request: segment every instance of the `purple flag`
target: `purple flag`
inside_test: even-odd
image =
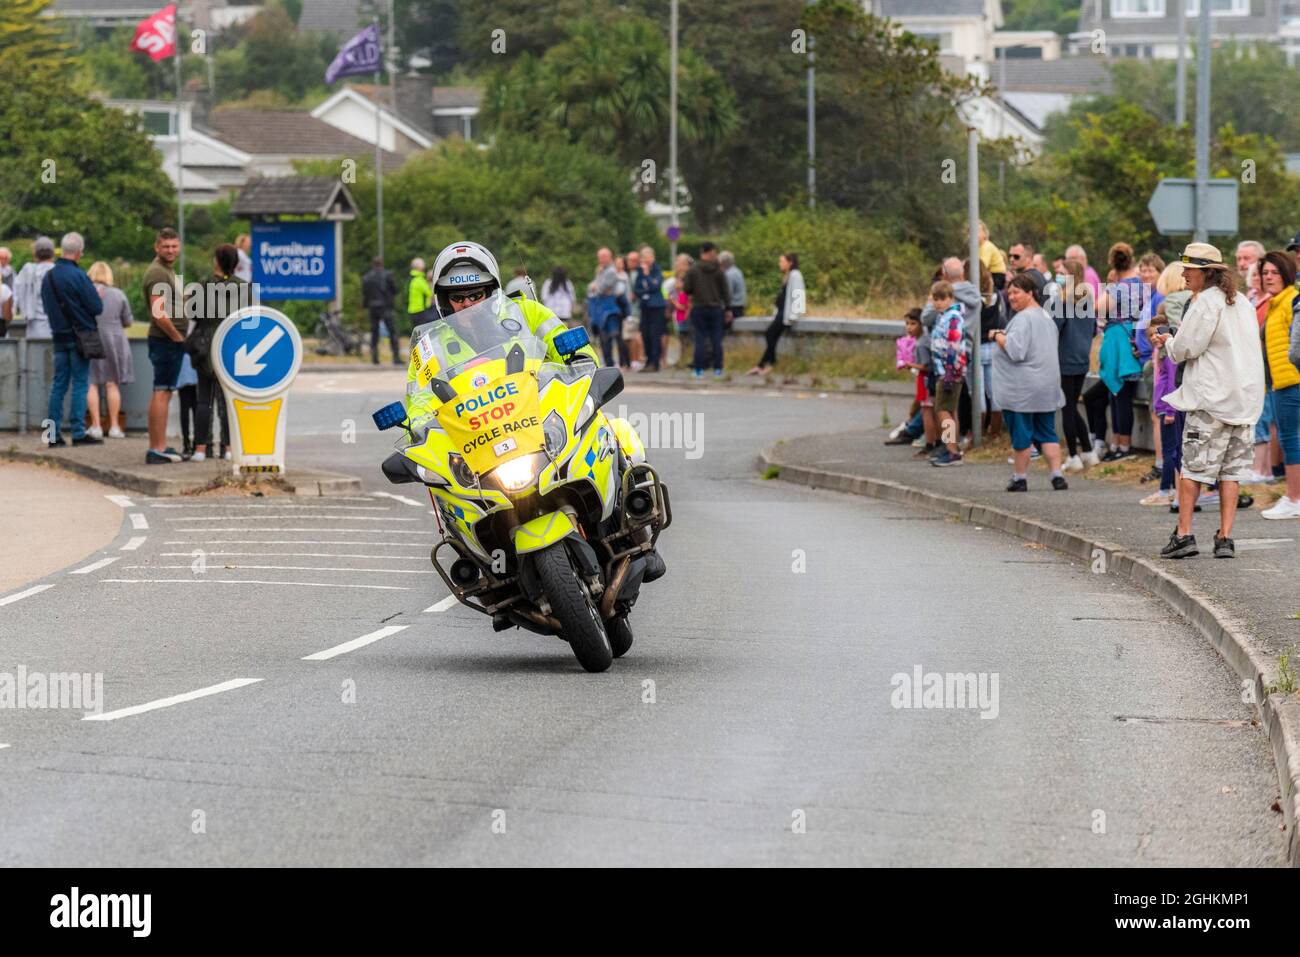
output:
[[[377,26],[373,24],[346,42],[326,71],[325,78],[327,85],[335,82],[339,77],[379,73],[381,58],[381,45]]]

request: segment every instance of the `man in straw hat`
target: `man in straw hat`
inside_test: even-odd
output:
[[[1237,508],[1240,482],[1252,478],[1253,428],[1263,409],[1265,380],[1257,317],[1245,296],[1236,292],[1233,273],[1216,247],[1205,243],[1189,243],[1181,257],[1188,289],[1194,293],[1175,336],[1166,329],[1153,338],[1180,367],[1180,386],[1164,400],[1187,415],[1183,438],[1178,525],[1160,555],[1174,560],[1199,554],[1192,528],[1194,506],[1202,485],[1220,484],[1220,527],[1215,536],[1214,557],[1235,558],[1232,528]]]

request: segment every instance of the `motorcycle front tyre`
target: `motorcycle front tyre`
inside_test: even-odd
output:
[[[545,594],[551,606],[553,615],[560,622],[563,636],[570,644],[575,656],[587,672],[603,672],[609,668],[615,655],[598,610],[574,569],[565,543],[560,541],[534,554],[534,561]]]

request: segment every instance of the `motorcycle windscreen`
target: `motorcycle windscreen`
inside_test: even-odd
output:
[[[544,433],[541,425],[539,395],[536,377],[532,372],[526,371],[499,378],[474,391],[458,395],[437,409],[435,415],[454,446],[462,455],[470,469],[483,475],[496,467],[521,456],[541,451],[544,447]],[[504,360],[496,360],[486,365],[504,367]]]

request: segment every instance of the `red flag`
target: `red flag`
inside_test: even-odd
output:
[[[176,4],[170,4],[138,23],[130,49],[145,52],[155,63],[176,54]]]

